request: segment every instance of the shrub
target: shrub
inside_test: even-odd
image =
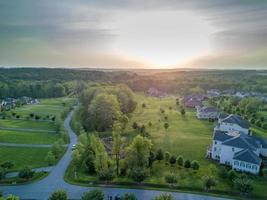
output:
[[[165,162],[168,163],[170,158],[170,154],[167,150],[165,153],[165,157],[164,155],[165,158]]]
[[[232,182],[236,177],[237,179],[237,174],[234,170],[230,170],[227,175],[228,179]]]
[[[6,199],[7,200],[20,200],[20,198],[14,195],[10,194],[9,194]]]
[[[261,127],[262,125],[262,124],[261,120],[257,120],[255,123],[256,126]]]
[[[48,164],[49,166],[54,165],[56,161],[56,157],[55,156],[52,152],[53,151],[49,151],[47,154],[46,158],[45,159],[45,160]]]
[[[124,200],[137,200],[136,196],[132,193],[126,193],[119,199]]]
[[[4,168],[0,168],[0,180],[2,180],[5,176],[5,174],[6,170]]]
[[[184,163],[184,167],[186,168],[190,168],[191,167],[191,163],[190,160],[186,160]]]
[[[210,176],[205,176],[201,179],[203,179],[203,184],[206,191],[209,191],[211,188],[216,186],[216,182],[214,178]]]
[[[172,184],[177,183],[178,179],[176,178],[178,177],[173,174],[169,174],[165,176],[165,179],[166,183]]]
[[[183,166],[184,162],[183,157],[182,156],[178,156],[177,161],[177,162],[179,166]]]
[[[195,160],[191,162],[191,165],[192,169],[197,170],[198,170],[200,166],[198,162],[198,161]]]
[[[249,194],[253,189],[253,187],[251,181],[246,175],[243,175],[239,178],[234,179],[234,186],[236,190],[240,192],[240,194],[245,195]]]
[[[28,167],[26,167],[19,171],[19,174],[17,175],[21,178],[25,179],[29,179],[33,177],[35,172],[30,168]]]
[[[133,129],[137,129],[138,127],[138,126],[137,122],[134,122],[132,126]]]
[[[64,190],[58,190],[54,192],[50,195],[50,196],[48,200],[67,200],[68,199],[67,194],[68,193]]]
[[[218,172],[219,177],[225,179],[229,176],[228,175],[226,168],[224,166],[220,166]]]
[[[5,162],[1,164],[1,167],[6,169],[10,169],[14,167],[14,163],[10,161],[5,161]]]
[[[157,153],[156,154],[156,158],[159,162],[160,161],[164,159],[164,157],[162,149],[158,149]]]
[[[267,123],[263,123],[262,126],[263,129],[267,130]]]
[[[174,199],[173,195],[166,193],[164,193],[160,195],[155,197],[153,200],[174,200]]]
[[[255,123],[255,119],[253,117],[250,121],[251,124],[254,124]]]
[[[147,171],[145,169],[139,168],[134,169],[132,170],[130,175],[133,180],[138,182],[142,182],[148,175]]]
[[[173,165],[176,163],[176,157],[175,156],[171,156],[169,160],[169,162],[172,166]]]
[[[84,193],[81,199],[84,200],[104,200],[104,195],[103,191],[96,189],[97,190],[92,190]]]
[[[110,181],[114,178],[114,174],[112,169],[107,169],[109,170],[102,170],[98,172],[98,176],[100,180],[109,181]]]

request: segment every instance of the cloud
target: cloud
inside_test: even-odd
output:
[[[201,56],[188,63],[191,65],[206,67],[218,66],[225,67],[265,67],[267,63],[266,59],[267,55],[265,49],[267,45],[267,2],[260,0],[202,0],[204,1],[194,0],[181,1],[175,0],[95,0],[64,0],[66,1],[54,0],[41,1],[37,0],[16,0],[12,1],[0,0],[0,64],[4,65],[39,65],[47,63],[50,65],[84,65],[93,66],[91,65],[110,67],[127,67],[126,65],[139,67],[148,65],[143,60],[139,60],[133,55],[119,55],[114,49],[121,36],[119,32],[110,25],[116,20],[120,20],[117,16],[127,19],[139,13],[162,12],[169,11],[173,12],[180,11],[189,11],[194,13],[215,27],[216,31],[210,35],[210,40],[212,52],[209,54]],[[168,54],[168,49],[174,49],[170,46],[169,48],[164,47],[164,54]],[[173,24],[177,19],[173,17]],[[176,39],[173,36],[174,44]],[[127,41],[130,45],[132,41]],[[121,48],[121,53],[125,50]],[[184,21],[188,21],[185,17]]]

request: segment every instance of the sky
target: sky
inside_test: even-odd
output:
[[[15,66],[44,67],[77,67],[100,68],[205,68],[225,69],[246,68],[259,69],[267,69],[267,0],[261,0],[172,0],[58,0],[0,0],[0,66],[9,67]]]

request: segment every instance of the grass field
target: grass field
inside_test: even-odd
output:
[[[18,131],[0,130],[0,142],[10,143],[27,144],[51,144],[55,142],[56,140],[60,138],[59,135],[60,134],[55,133],[37,132],[39,131],[34,132],[20,131]]]
[[[35,168],[47,166],[47,163],[45,162],[45,158],[50,148],[35,148],[17,147],[0,147],[0,162],[8,161],[12,161],[15,165],[11,170],[15,171],[20,169],[26,166],[31,166],[29,167]]]
[[[27,129],[44,130],[53,131],[55,130],[55,126],[53,122],[46,122],[38,121],[24,120],[10,119],[6,119],[4,120],[0,120],[0,127],[3,128],[10,128],[23,129]]]

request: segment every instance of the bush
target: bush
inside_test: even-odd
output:
[[[170,158],[170,154],[167,150],[165,153],[164,159],[165,157],[165,162],[168,163]]]
[[[263,129],[267,130],[267,123],[263,123],[262,126]]]
[[[210,176],[205,176],[201,179],[203,179],[203,184],[206,191],[209,191],[211,188],[216,186],[216,182],[214,178]]]
[[[104,195],[103,191],[96,189],[94,190],[92,190],[84,193],[81,199],[84,200],[104,200]]]
[[[35,172],[30,168],[28,167],[26,167],[19,171],[19,175],[18,173],[19,178],[28,179],[32,178],[33,177]]]
[[[50,196],[48,200],[67,200],[68,199],[67,194],[68,193],[64,190],[58,190],[54,192],[50,195]]]
[[[182,156],[178,156],[177,161],[177,162],[179,166],[183,166],[184,162],[183,157]]]
[[[4,168],[0,168],[0,180],[2,180],[5,176],[5,174],[6,170]]]
[[[138,127],[138,126],[137,122],[134,122],[132,126],[132,128],[136,130]]]
[[[148,176],[148,174],[146,170],[141,168],[135,168],[137,169],[133,169],[130,174],[131,177],[134,181],[141,182]]]
[[[100,180],[109,181],[110,181],[114,178],[114,174],[112,169],[107,169],[109,170],[102,170],[98,172],[98,176]]]
[[[257,120],[255,123],[256,126],[261,127],[262,125],[262,124],[261,120]]]
[[[173,195],[167,193],[163,193],[165,194],[162,194],[158,196],[157,196],[152,200],[174,200],[174,199]]]
[[[178,179],[176,178],[178,177],[173,174],[169,174],[165,176],[165,179],[166,183],[172,184],[177,183]]]
[[[188,160],[187,159],[184,163],[184,167],[186,168],[190,168],[191,166],[191,162]]]
[[[251,181],[246,175],[243,175],[239,178],[234,179],[234,186],[236,190],[240,192],[241,195],[246,195],[250,193],[253,189],[253,187]]]
[[[254,124],[255,123],[255,119],[253,117],[250,121],[251,124]]]
[[[6,199],[7,200],[20,200],[20,198],[11,194],[9,194]]]
[[[230,170],[227,175],[228,179],[232,182],[236,177],[237,179],[237,174],[234,170]]]
[[[6,169],[10,169],[14,167],[14,163],[10,161],[7,161],[3,163],[2,162],[1,167]]]
[[[198,162],[198,161],[195,160],[191,162],[191,165],[192,169],[197,170],[198,170],[200,166]]]
[[[124,200],[137,200],[136,196],[132,193],[126,193],[119,199]]]
[[[160,161],[164,159],[164,157],[162,149],[158,149],[157,153],[156,154],[156,158],[159,162]]]
[[[47,154],[46,158],[45,159],[45,160],[48,164],[50,166],[54,165],[56,161],[56,157],[55,156],[52,152],[53,151],[49,151]]]
[[[219,177],[225,179],[228,177],[228,173],[225,167],[224,166],[220,166],[218,172]]]
[[[169,160],[169,162],[172,166],[173,165],[176,163],[176,157],[175,156],[171,156]]]

